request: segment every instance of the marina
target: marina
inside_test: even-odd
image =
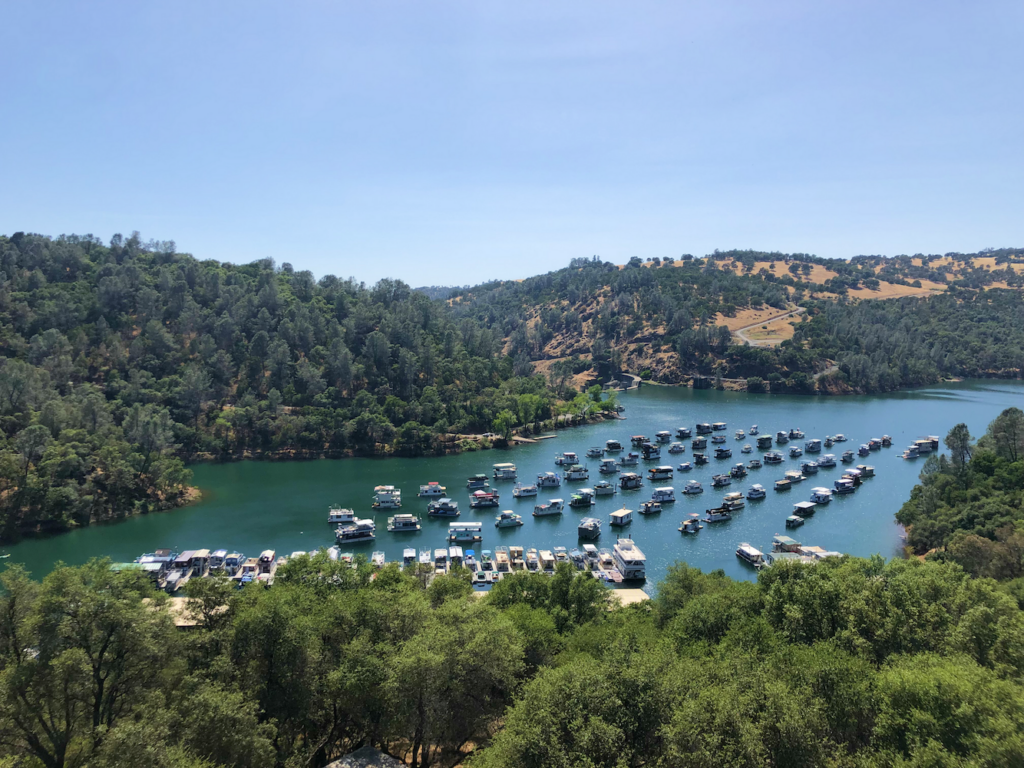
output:
[[[210,550],[210,562],[224,546],[228,557],[250,555],[232,566],[251,580],[269,581],[276,566],[265,562],[260,572],[257,555],[271,547],[283,554],[335,546],[338,525],[369,520],[374,528],[350,532],[339,549],[371,558],[373,551],[383,552],[387,562],[402,562],[406,548],[429,553],[446,543],[451,518],[427,516],[427,503],[447,498],[463,509],[458,521],[493,521],[499,504],[521,517],[522,524],[503,529],[486,522],[477,552],[517,545],[545,550],[580,548],[578,529],[583,514],[601,522],[598,546],[611,547],[615,537],[608,528],[609,514],[623,507],[638,510],[656,487],[674,487],[676,502],[658,514],[636,515],[627,530],[645,554],[649,590],[677,559],[707,571],[722,568],[733,578],[754,578],[753,571],[734,555],[740,540],[766,552],[774,535],[785,531],[795,503],[810,499],[813,486],[833,490],[832,502],[804,521],[799,534],[831,551],[892,557],[899,553],[900,530],[891,517],[907,497],[928,454],[916,462],[900,459],[905,447],[920,440],[936,451],[929,435],[944,435],[957,421],[966,421],[976,436],[1004,408],[1021,402],[1024,386],[1016,382],[972,382],[876,397],[811,398],[649,387],[620,395],[627,422],[609,421],[558,431],[554,440],[520,446],[511,451],[478,451],[443,457],[200,464],[192,467],[205,498],[195,506],[76,530],[57,536],[24,540],[3,550],[13,562],[24,562],[38,579],[58,560],[77,564],[95,556],[109,556],[114,562],[131,562],[144,553]],[[535,517],[531,514],[541,499],[514,497],[512,483],[500,485],[501,495],[492,508],[469,507],[468,477],[481,475],[479,489],[487,488],[493,464],[514,462],[522,479],[562,470],[554,464],[555,452],[579,452],[612,439],[625,444],[631,434],[656,435],[659,431],[717,421],[738,425],[760,423],[761,438],[798,423],[809,439],[823,439],[841,429],[852,446],[867,445],[874,435],[892,435],[891,448],[881,447],[859,462],[874,467],[874,478],[855,468],[856,459],[828,468],[821,459],[813,480],[782,494],[770,490],[786,469],[798,471],[799,462],[785,457],[778,468],[767,465],[721,489],[711,487],[711,477],[730,464],[693,466],[687,474],[606,495],[594,494],[588,507]],[[681,535],[678,529],[693,513],[703,519],[708,509],[720,508],[726,491],[747,491],[754,482],[768,490],[767,496],[694,535]],[[400,510],[374,512],[370,505],[375,487],[389,485],[409,496]],[[386,524],[399,511],[419,517],[420,530],[388,532]],[[422,485],[439,484],[449,496],[416,498]],[[685,494],[683,477],[702,486],[703,494]],[[329,510],[352,516],[324,526]],[[177,578],[183,585],[196,576],[194,570]],[[835,439],[837,457],[846,448]],[[608,476],[614,487],[621,474]]]

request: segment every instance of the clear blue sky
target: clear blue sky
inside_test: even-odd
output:
[[[612,261],[750,247],[833,256],[976,250],[988,246],[1024,246],[1024,2],[893,1],[531,2],[54,2],[9,0],[0,7],[0,232],[91,233],[104,238],[138,229],[145,239],[172,239],[195,256],[241,262],[269,256],[302,268],[372,281],[394,275],[414,284],[456,284],[539,273],[593,253]]]

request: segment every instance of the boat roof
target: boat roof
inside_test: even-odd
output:
[[[670,486],[666,486],[664,487],[657,487],[653,490],[662,492],[666,491],[670,491],[674,492],[674,488]]]
[[[812,509],[816,506],[813,502],[809,501],[800,501],[795,504],[793,508],[800,510]]]
[[[194,556],[195,557],[205,558],[209,558],[210,554],[210,550],[206,549],[203,549],[195,551]]]
[[[227,550],[223,549],[219,549],[212,552],[212,556],[224,558],[227,554]]]
[[[588,543],[583,545],[584,552],[592,552],[596,553],[598,551],[596,546]]]
[[[175,558],[175,562],[191,560],[190,559],[195,556],[195,551],[191,550],[187,550],[182,552]]]
[[[637,546],[633,540],[629,538],[619,538],[614,547],[624,554],[628,552],[631,560],[645,560],[646,556]]]
[[[259,559],[261,560],[268,559],[273,559],[275,556],[275,551],[269,549],[262,552]]]
[[[627,516],[632,514],[632,510],[627,509],[623,508],[611,513],[611,517],[622,517]]]
[[[492,466],[496,469],[500,469],[515,468],[516,465],[513,463],[497,463]]]
[[[482,523],[479,521],[472,521],[470,522],[453,522],[449,524],[450,530],[482,530]]]
[[[405,548],[403,551],[403,557],[416,556],[416,548]]]
[[[825,487],[816,487],[812,489],[812,492],[823,492],[831,494],[831,489],[829,489]]]
[[[453,558],[457,557],[462,559],[463,555],[463,551],[462,547],[458,546],[450,546],[448,552],[449,550],[449,556]]]
[[[799,546],[799,542],[788,536],[782,535],[777,535],[773,537],[773,541],[779,544]]]

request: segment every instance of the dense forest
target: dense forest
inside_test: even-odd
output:
[[[524,768],[657,766],[854,768],[947,766],[996,768],[1024,765],[1024,613],[992,580],[971,578],[955,563],[838,558],[815,564],[776,564],[751,584],[676,564],[651,602],[610,610],[608,588],[562,564],[554,577],[523,573],[504,578],[485,598],[474,597],[466,575],[457,573],[433,579],[389,565],[376,573],[362,561],[354,570],[318,554],[283,565],[272,588],[253,583],[239,592],[210,579],[190,581],[192,630],[176,630],[144,575],[110,570],[108,561],[55,569],[39,585],[14,566],[3,573],[0,600],[0,762],[5,765],[184,768],[320,766],[366,743],[420,767]]]
[[[909,499],[897,514],[897,520],[907,527],[907,543],[914,553],[957,563],[972,575],[1007,580],[1009,588],[1024,601],[1024,413],[1018,408],[1008,408],[990,424],[985,435],[976,444],[965,424],[957,425],[944,440],[950,454],[930,455],[921,472],[921,483],[914,488]]]
[[[190,473],[182,463],[193,458],[275,454],[312,455],[391,451],[413,454],[446,449],[450,435],[489,431],[497,421],[507,427],[551,418],[554,398],[543,377],[532,375],[529,362],[504,355],[492,330],[469,318],[455,318],[445,307],[398,281],[383,280],[371,287],[329,274],[316,281],[311,273],[264,260],[245,265],[224,264],[177,253],[173,243],[142,242],[138,234],[104,244],[92,236],[50,238],[19,233],[0,239],[0,539],[22,531],[55,529],[177,504],[187,498]]]

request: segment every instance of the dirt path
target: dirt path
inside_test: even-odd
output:
[[[766,340],[758,341],[747,336],[745,332],[752,329],[765,325],[775,321],[800,314],[804,312],[804,308],[798,307],[797,309],[767,318],[747,326],[734,330],[733,333],[745,342],[752,346],[761,346],[770,345],[770,341]]]

